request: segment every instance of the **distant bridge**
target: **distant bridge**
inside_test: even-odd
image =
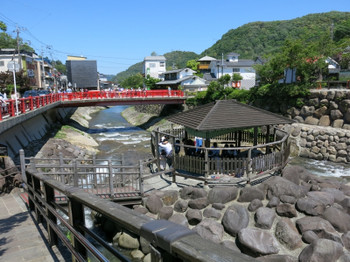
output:
[[[68,107],[107,106],[130,105],[153,104],[183,104],[186,99],[183,92],[179,90],[152,90],[140,91],[136,90],[114,91],[104,91],[95,90],[91,91],[85,92],[61,93],[56,93],[47,95],[17,99],[17,107],[16,104],[16,100],[12,99],[0,102],[0,134],[11,128],[24,122],[33,117],[43,113],[53,108]]]

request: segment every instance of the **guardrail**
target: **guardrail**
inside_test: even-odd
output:
[[[101,245],[112,254],[121,261],[132,261],[130,259],[114,248],[89,228],[85,225],[84,212],[86,208],[97,212],[119,226],[122,232],[128,232],[139,238],[143,238],[147,240],[150,246],[152,261],[158,262],[163,261],[190,261],[221,262],[256,261],[255,259],[227,248],[222,245],[203,239],[193,231],[183,226],[164,220],[156,220],[120,205],[85,192],[81,189],[74,187],[64,185],[60,182],[45,175],[35,173],[35,170],[30,170],[25,172],[27,183],[27,187],[30,210],[34,211],[36,219],[40,224],[45,218],[48,232],[48,240],[50,245],[57,245],[59,240],[68,248],[72,255],[74,261],[90,261],[91,259],[99,261],[109,261],[104,254],[101,253],[94,243]],[[55,200],[55,191],[59,191],[67,197],[68,201],[68,211],[61,207]],[[70,233],[72,239],[68,239],[67,235],[62,232],[62,224]]]
[[[34,97],[22,98],[17,99],[17,108],[16,105],[16,99],[11,99],[5,100],[0,102],[0,121],[8,118],[27,113],[34,110],[56,102],[77,100],[77,101],[97,99],[118,99],[133,98],[135,99],[140,98],[173,97],[184,97],[183,91],[177,90],[147,90],[143,91],[135,90],[113,91],[101,91],[98,90],[94,91],[83,92],[61,93],[56,93]],[[18,111],[15,109],[18,108]]]

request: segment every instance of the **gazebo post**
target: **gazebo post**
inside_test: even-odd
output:
[[[155,144],[156,156],[156,160],[158,171],[160,171],[160,164],[159,145],[158,147],[159,139],[159,129],[158,127],[155,133]]]
[[[240,147],[241,146],[242,132],[240,129],[238,132],[238,146],[236,147]]]
[[[209,159],[208,152],[207,141],[206,139],[205,146],[205,183],[203,184],[207,185],[207,181],[209,174]],[[209,142],[209,146],[210,144],[210,140],[208,140]]]
[[[258,143],[258,136],[257,138],[258,134],[258,128],[256,127],[254,127],[254,137],[253,144],[255,147]]]
[[[251,147],[248,151],[247,166],[247,173],[248,183],[250,186],[252,171],[252,164],[251,151]]]
[[[266,137],[265,142],[267,145],[270,141],[269,142],[270,132],[270,125],[267,125],[266,128],[267,128],[266,133]],[[270,149],[269,146],[266,146],[266,154],[269,154],[270,153]]]
[[[175,140],[175,136],[173,136],[172,139],[173,148],[172,161],[172,167],[174,168],[176,165],[175,149],[175,145],[176,141]],[[172,183],[176,183],[176,180],[175,169],[172,173]],[[172,127],[173,129],[173,126]]]

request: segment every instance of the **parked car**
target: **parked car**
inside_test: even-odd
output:
[[[42,96],[50,94],[51,93],[47,90],[39,90],[38,93],[39,96]]]
[[[25,91],[22,97],[25,98],[39,96],[38,92],[34,90],[27,90],[29,91]]]

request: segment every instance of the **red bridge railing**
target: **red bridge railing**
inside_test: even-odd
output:
[[[56,93],[40,96],[31,97],[25,98],[21,98],[17,99],[17,103],[18,113],[16,113],[16,99],[9,99],[5,101],[0,101],[0,121],[19,115],[27,113],[31,111],[59,101],[85,100],[98,99],[114,99],[141,98],[164,97],[183,97],[184,95],[183,91],[177,90],[149,90],[143,91],[135,90],[113,91],[106,91],[92,90],[94,91],[83,92],[61,93]]]

